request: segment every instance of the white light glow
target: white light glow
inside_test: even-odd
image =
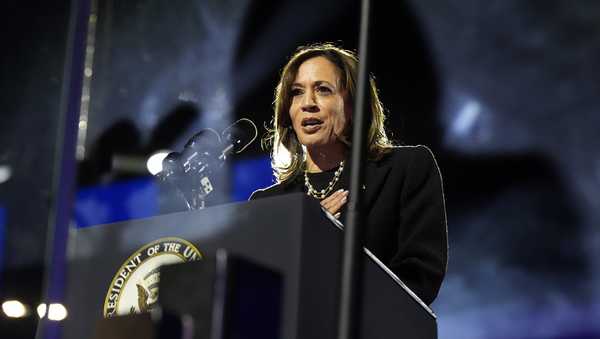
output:
[[[39,317],[39,318],[43,318],[46,314],[47,309],[47,305],[44,303],[40,304],[39,304],[36,310]]]
[[[147,168],[149,172],[153,175],[155,175],[160,172],[162,171],[162,162],[165,158],[170,152],[171,151],[166,150],[162,150],[155,153],[148,158],[147,163]]]
[[[12,174],[12,171],[10,167],[6,165],[0,165],[0,184],[1,184],[9,180]]]
[[[291,154],[287,149],[286,147],[280,144],[276,144],[275,148],[275,152],[273,156],[272,163],[273,166],[278,167],[285,167],[289,166],[292,160]],[[305,152],[304,146],[302,146]]]
[[[12,318],[20,318],[26,316],[28,313],[26,305],[25,305],[19,301],[15,300],[8,300],[2,303],[2,309],[6,316]]]
[[[458,113],[452,125],[452,129],[454,133],[461,136],[468,134],[471,129],[479,116],[481,112],[481,105],[477,102],[473,100],[469,100],[461,109]]]
[[[48,310],[48,319],[54,321],[61,321],[65,319],[68,315],[68,313],[66,309],[62,304],[58,303],[53,303],[49,305]]]

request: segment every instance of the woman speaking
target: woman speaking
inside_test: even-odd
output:
[[[284,67],[275,92],[273,125],[264,140],[272,146],[272,164],[277,183],[267,188],[255,191],[249,199],[255,199],[296,192],[302,192],[319,201],[324,208],[337,218],[343,219],[348,196],[349,172],[346,168],[350,151],[352,128],[352,109],[355,95],[358,60],[353,52],[328,44],[319,44],[300,48]],[[447,258],[447,229],[441,177],[433,155],[426,146],[395,146],[388,140],[384,126],[385,115],[374,80],[370,78],[370,110],[368,138],[368,161],[365,165],[364,203],[366,219],[365,245],[403,281],[409,288],[427,304],[431,304],[437,295],[446,270]],[[282,163],[277,160],[282,151],[289,154],[289,160]]]

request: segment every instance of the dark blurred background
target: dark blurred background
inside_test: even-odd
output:
[[[600,267],[597,258],[600,253],[600,159],[599,155],[600,97],[600,3],[594,1],[449,0],[444,2],[411,0],[397,3],[376,2],[371,67],[389,115],[388,127],[398,144],[425,144],[433,150],[442,173],[447,204],[450,250],[448,273],[440,294],[432,306],[438,317],[440,338],[600,338]],[[0,96],[0,301],[19,300],[27,307],[22,318],[8,317],[3,303],[0,328],[4,337],[34,337],[37,305],[41,302],[46,258],[55,248],[47,246],[48,234],[59,228],[56,244],[65,246],[57,216],[69,205],[69,229],[172,212],[178,208],[166,201],[147,169],[147,159],[158,151],[180,151],[193,133],[208,127],[221,131],[239,118],[252,118],[262,134],[271,117],[273,93],[280,69],[297,46],[329,40],[349,49],[357,49],[359,1],[161,1],[155,0],[59,2],[10,0],[3,3]],[[257,142],[229,162],[218,191],[225,201],[244,201],[254,189],[273,184],[268,155]],[[69,158],[77,173],[70,188],[68,177]]]

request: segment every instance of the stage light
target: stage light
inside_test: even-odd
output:
[[[48,319],[54,321],[61,321],[65,319],[68,315],[67,309],[61,304],[59,303],[53,303],[49,305],[48,310]]]
[[[58,303],[52,303],[48,306],[44,303],[40,303],[36,310],[39,318],[43,318],[47,314],[49,320],[56,321],[62,321],[67,317],[68,313],[66,309],[62,304]]]
[[[27,307],[24,304],[17,300],[8,300],[2,303],[2,309],[6,316],[12,318],[20,318],[25,317],[28,313]]]
[[[149,172],[153,175],[155,175],[160,172],[162,171],[162,162],[166,156],[171,152],[167,150],[160,150],[162,151],[158,151],[149,157],[147,161],[147,168]]]
[[[7,181],[11,178],[12,172],[11,167],[7,165],[0,165],[0,184],[1,184]]]
[[[39,304],[36,310],[39,317],[39,318],[43,318],[46,314],[47,309],[47,305],[44,303],[40,303],[42,304]]]

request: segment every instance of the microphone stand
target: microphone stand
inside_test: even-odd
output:
[[[370,105],[370,85],[368,67],[369,63],[368,56],[371,10],[371,0],[362,0],[359,43],[359,61],[357,85],[357,94],[354,108],[351,165],[350,192],[348,210],[344,232],[343,257],[338,320],[338,339],[347,339],[360,338],[361,324],[362,289],[363,271],[361,256],[363,246],[365,217],[364,212],[363,193],[361,188],[364,181],[363,161],[366,157],[367,130],[369,121],[368,116],[371,112]]]

